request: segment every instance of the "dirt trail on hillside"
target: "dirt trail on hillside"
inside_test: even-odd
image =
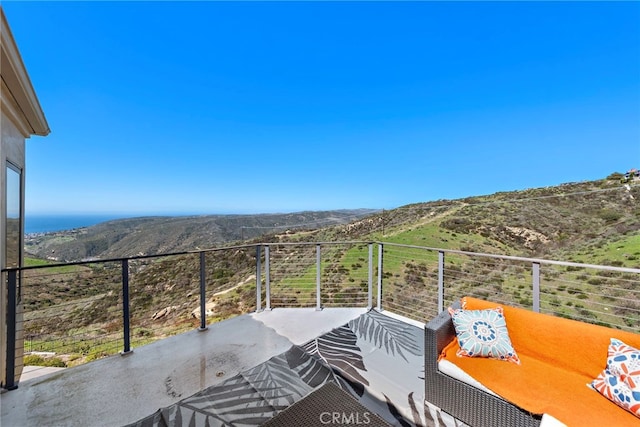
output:
[[[454,213],[458,211],[467,206],[465,203],[464,205],[453,207],[444,212],[437,214],[432,213],[427,215],[420,220],[421,221],[413,222],[408,227],[414,228],[429,224],[441,219]],[[406,227],[399,226],[389,233],[385,233],[385,236],[392,236],[400,234],[406,231]]]

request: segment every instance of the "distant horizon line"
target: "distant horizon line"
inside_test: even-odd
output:
[[[394,208],[345,208],[323,209],[306,209],[292,210],[270,211],[221,211],[213,213],[191,212],[97,212],[62,212],[58,211],[54,212],[26,212],[24,216],[33,218],[38,217],[80,217],[84,216],[129,218],[138,217],[160,217],[183,216],[199,216],[222,215],[255,215],[286,214],[308,212],[350,211],[364,210],[377,211],[389,210]]]

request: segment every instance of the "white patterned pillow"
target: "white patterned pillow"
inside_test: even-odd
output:
[[[501,306],[492,309],[478,310],[469,310],[448,308],[453,322],[460,348],[457,352],[457,356],[480,357],[488,357],[520,364],[520,361],[512,345],[508,332],[505,318]]]
[[[619,340],[612,338],[608,349],[607,365],[597,378],[588,385],[613,402],[640,418],[640,350],[630,346]]]

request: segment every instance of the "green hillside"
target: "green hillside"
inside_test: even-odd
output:
[[[232,242],[248,246],[211,252],[206,255],[208,323],[256,310],[255,248],[250,244],[273,243],[271,274],[277,284],[272,305],[307,306],[315,302],[315,245],[290,245],[297,242],[356,242],[340,246],[325,245],[322,261],[323,303],[328,306],[345,304],[352,300],[365,301],[367,289],[367,245],[359,242],[377,241],[469,252],[518,256],[623,267],[640,268],[640,183],[621,185],[619,173],[605,179],[453,200],[442,200],[409,205],[364,216],[348,223],[317,228],[289,229]],[[26,329],[32,345],[65,354],[75,354],[78,361],[109,354],[108,343],[118,349],[121,318],[118,301],[121,286],[120,265],[96,263],[83,266],[61,267],[46,273],[26,272],[23,299],[27,319],[32,318]],[[129,263],[132,326],[134,345],[139,345],[164,336],[198,326],[199,276],[199,254],[185,254],[156,259],[134,260]],[[636,297],[626,296],[634,282],[621,273],[590,277],[572,268],[559,267],[545,272],[545,284],[553,286],[541,304],[544,310],[557,315],[582,319],[607,325],[622,317],[629,328],[640,324],[640,303]],[[448,281],[455,285],[452,293],[463,294],[471,290],[481,296],[502,295],[506,300],[525,305],[531,305],[530,267],[496,260],[477,262],[462,255],[447,257]],[[426,306],[434,303],[433,289],[437,280],[437,251],[416,250],[415,254],[386,257],[384,266],[385,300],[401,308],[419,301]],[[193,248],[205,246],[194,237],[207,231],[201,225],[188,227],[183,220],[182,238],[192,242]],[[599,304],[609,303],[608,297],[624,300],[610,315],[593,312]],[[64,345],[69,329],[84,337],[80,345],[75,339]],[[144,241],[146,248],[159,232],[156,228]],[[597,288],[611,285],[613,290],[605,296]],[[186,229],[199,230],[189,236]],[[143,233],[138,223],[135,234]],[[52,344],[45,337],[55,337]]]

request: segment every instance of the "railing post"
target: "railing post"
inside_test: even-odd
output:
[[[321,248],[320,244],[316,244],[316,302],[316,310],[322,310],[321,301]]]
[[[532,282],[533,304],[533,312],[540,312],[540,263],[536,262],[533,262],[532,267]]]
[[[6,384],[5,388],[8,390],[14,390],[18,388],[18,386],[15,382],[15,370],[16,348],[16,333],[17,327],[16,323],[17,319],[17,270],[8,270],[8,294],[7,309],[7,342],[6,365]]]
[[[373,306],[373,243],[369,243],[368,246],[368,295],[367,310],[370,310]]]
[[[441,313],[444,309],[444,270],[445,262],[444,264],[445,254],[443,251],[439,251],[438,254],[438,313]]]
[[[383,244],[379,242],[378,247],[378,272],[377,295],[377,310],[382,311],[382,292],[383,262]]]
[[[129,270],[128,259],[122,259],[122,281],[123,303],[123,330],[124,348],[121,354],[124,355],[131,353],[130,336],[130,323],[129,290]]]
[[[265,282],[266,304],[266,310],[271,310],[270,289],[270,246],[266,244],[265,249]]]
[[[257,245],[256,248],[256,303],[257,301],[256,308],[257,313],[262,310],[261,295],[261,271],[262,267],[261,266],[261,245]]]
[[[206,319],[206,271],[205,252],[201,251],[199,255],[200,255],[200,313],[200,326],[198,329],[199,331],[203,331],[208,329]]]

